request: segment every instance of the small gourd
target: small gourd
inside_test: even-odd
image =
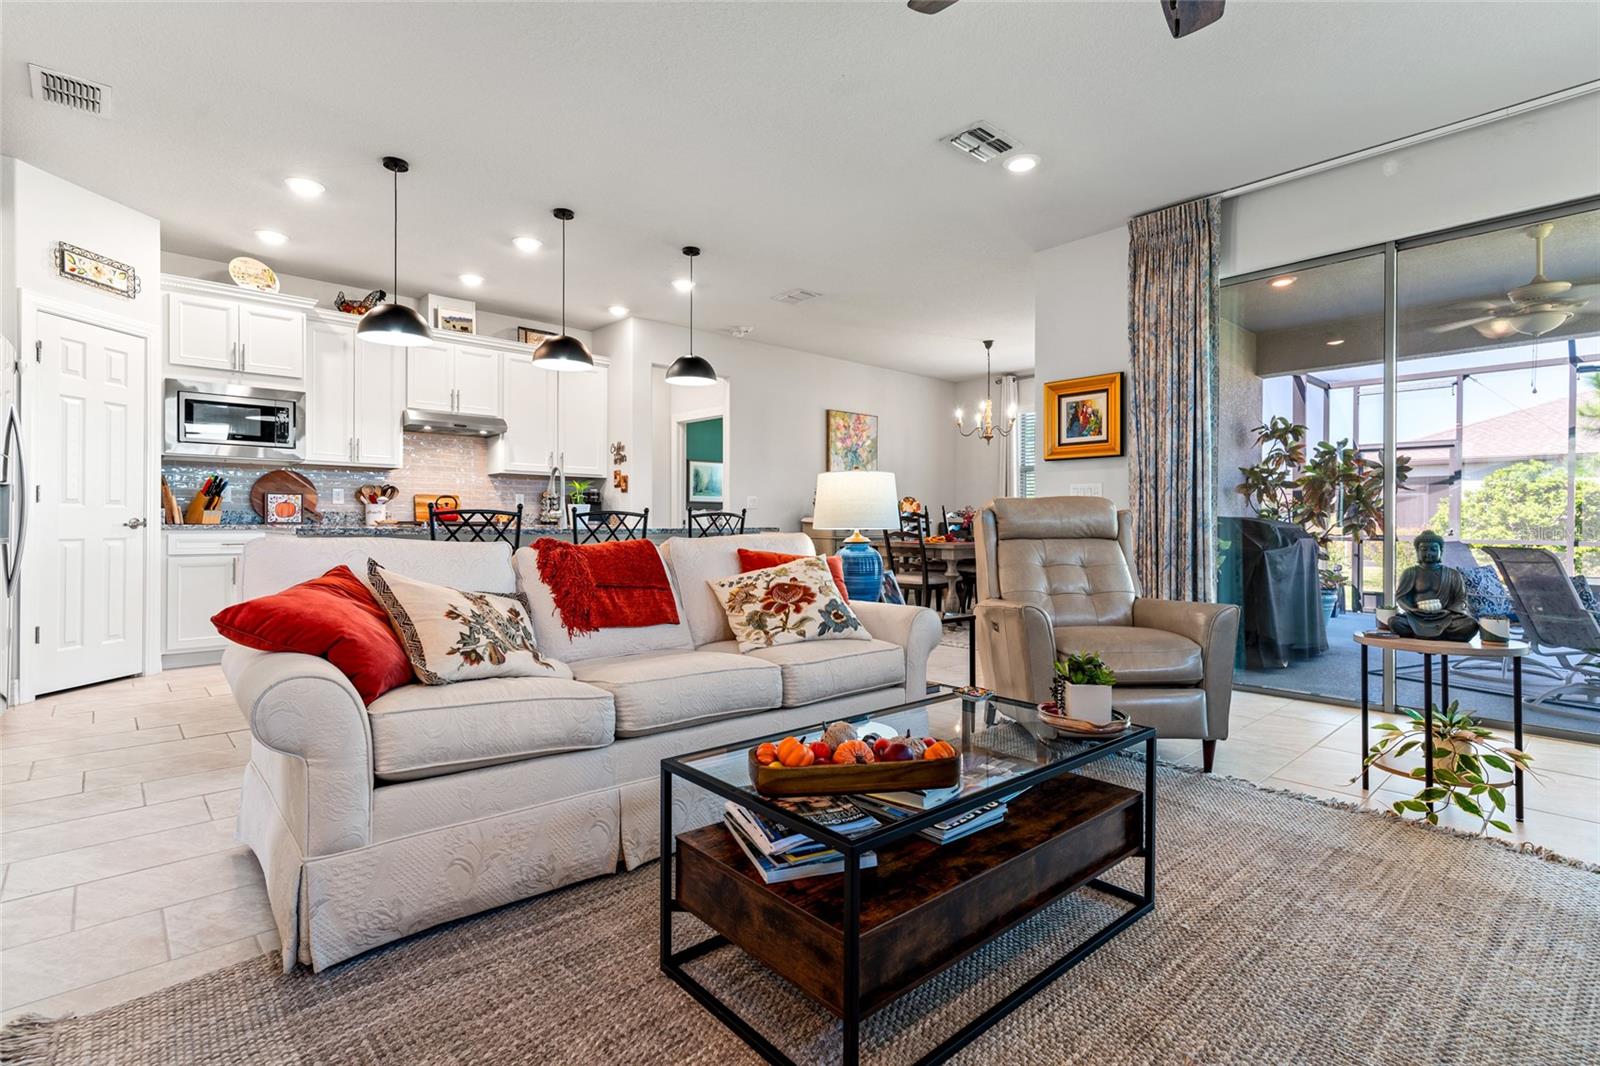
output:
[[[857,764],[874,763],[876,759],[871,747],[861,740],[853,739],[847,739],[835,747],[833,758],[833,762],[837,764]]]
[[[906,736],[897,738],[897,742],[905,745],[913,758],[922,758],[927,746],[920,738]]]
[[[828,726],[823,735],[822,740],[835,750],[844,742],[858,740],[858,735],[854,728],[847,722],[839,721]]]
[[[764,742],[756,749],[756,758],[759,765],[769,766],[778,760],[777,747],[773,742]]]
[[[809,766],[815,762],[815,756],[810,747],[793,737],[787,737],[778,743],[776,750],[778,760],[786,767],[798,767]]]
[[[957,754],[955,750],[948,742],[941,740],[936,740],[933,744],[928,746],[922,756],[927,759],[936,759],[953,757]]]

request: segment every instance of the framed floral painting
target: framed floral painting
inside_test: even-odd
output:
[[[1119,456],[1123,454],[1123,428],[1122,373],[1112,373],[1045,383],[1043,400],[1044,420],[1043,458],[1049,460]]]
[[[873,415],[829,409],[826,413],[826,471],[878,470],[878,417]]]

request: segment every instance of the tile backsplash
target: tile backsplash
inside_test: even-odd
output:
[[[389,512],[393,519],[410,519],[413,494],[457,494],[463,507],[515,507],[517,493],[524,495],[524,524],[531,524],[538,511],[538,495],[545,489],[548,478],[525,475],[489,475],[488,470],[488,440],[478,437],[422,433],[405,433],[403,467],[393,470],[302,465],[290,467],[308,478],[318,488],[319,510],[330,524],[360,524],[363,510],[356,498],[356,488],[364,484],[393,484],[400,490]],[[219,473],[230,482],[223,501],[224,522],[248,524],[262,521],[250,508],[249,494],[252,483],[271,467],[260,465],[245,466],[172,460],[165,460],[162,473],[183,508],[210,473]],[[344,503],[333,502],[334,491],[343,489]]]

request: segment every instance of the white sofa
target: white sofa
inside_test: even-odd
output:
[[[562,663],[564,677],[487,679],[443,686],[408,685],[385,694],[367,707],[340,671],[319,657],[228,647],[222,666],[253,735],[236,832],[260,860],[280,936],[285,972],[301,961],[317,970],[436,924],[650,860],[658,855],[659,763],[664,757],[905,702],[924,693],[928,655],[939,640],[939,619],[927,609],[872,603],[853,604],[873,639],[814,641],[741,655],[706,580],[738,573],[737,547],[798,553],[815,550],[803,533],[672,540],[661,547],[679,602],[679,625],[616,630],[568,640],[527,548],[513,556],[504,543],[438,543],[392,538],[267,537],[246,546],[242,587],[249,598],[274,593],[344,563],[363,576],[369,556],[396,572],[458,588],[527,595],[542,652]],[[708,794],[682,786],[674,789],[675,825],[703,825],[718,813]]]

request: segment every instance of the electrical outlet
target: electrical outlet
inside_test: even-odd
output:
[[[1102,483],[1076,483],[1069,486],[1067,495],[1072,496],[1090,496],[1097,497],[1102,495]]]
[[[754,511],[757,505],[757,496],[747,496],[745,506],[747,510]]]
[[[332,488],[329,492],[329,503],[335,505],[341,505],[346,503],[346,491],[342,488]]]
[[[525,494],[521,493],[516,493],[514,496],[514,506],[521,507],[525,506]]]

